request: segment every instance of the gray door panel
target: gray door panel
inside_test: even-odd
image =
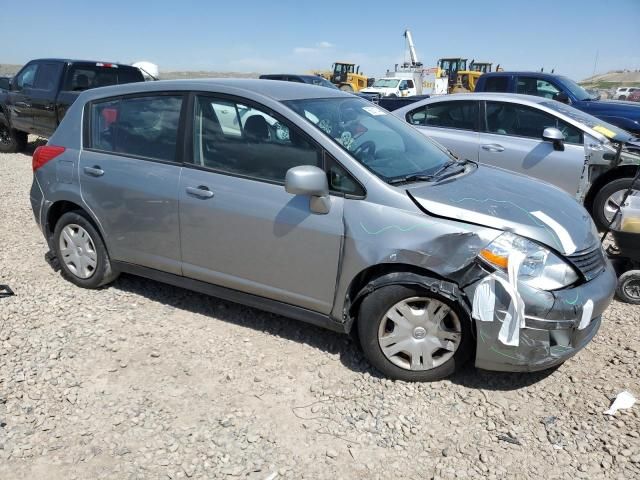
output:
[[[100,221],[111,258],[176,274],[181,274],[180,261],[178,199],[179,178],[182,168],[178,165],[169,164],[83,150],[80,156],[79,175],[83,199]]]
[[[329,313],[333,303],[343,231],[343,198],[332,196],[330,213],[324,215],[312,214],[309,209],[309,197],[287,194],[282,185],[257,181],[190,168],[184,168],[180,188],[180,227],[184,275],[199,280],[296,305],[323,313]],[[190,189],[206,190],[214,195],[200,195]]]
[[[473,131],[467,130],[450,129],[441,127],[432,127],[418,126],[417,128],[424,134],[444,146],[461,159],[466,159],[478,161],[478,133]]]
[[[495,166],[533,177],[553,184],[575,196],[585,160],[585,153],[583,145],[565,144],[565,151],[555,151],[552,143],[530,138],[512,136],[497,134],[479,133],[479,162]]]

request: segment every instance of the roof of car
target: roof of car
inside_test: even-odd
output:
[[[83,60],[79,59],[59,58],[38,58],[29,61],[28,63],[35,62],[35,61],[40,62],[47,61],[51,62],[74,63],[84,63],[93,64],[100,63],[116,65],[120,67],[124,67],[137,68],[133,66],[116,62],[112,62],[103,60]]]
[[[463,100],[509,100],[521,102],[536,103],[541,103],[553,100],[544,97],[520,94],[496,92],[475,92],[471,93],[461,93],[435,96],[425,99],[426,103],[430,103],[434,101]]]
[[[492,76],[513,75],[517,75],[538,76],[552,76],[559,77],[564,75],[556,73],[547,72],[531,71],[501,71],[497,72],[489,72],[484,74],[483,76]]]
[[[159,91],[180,91],[184,90],[205,91],[216,91],[216,87],[222,87],[231,88],[238,94],[249,92],[269,97],[278,101],[312,98],[348,97],[353,95],[338,90],[304,83],[299,83],[276,80],[254,79],[213,78],[207,79],[162,80],[158,81],[132,83],[86,90],[85,98],[100,98],[110,96]]]

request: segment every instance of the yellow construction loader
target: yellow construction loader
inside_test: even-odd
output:
[[[367,87],[368,78],[360,72],[360,67],[348,62],[337,62],[332,65],[332,71],[329,80],[339,88],[344,91],[353,92],[357,92]]]

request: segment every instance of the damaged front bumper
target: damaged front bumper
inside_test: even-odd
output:
[[[475,320],[477,335],[476,366],[483,369],[501,371],[534,371],[543,370],[561,364],[587,345],[596,334],[600,326],[602,314],[611,301],[616,285],[617,279],[611,264],[607,261],[604,270],[592,280],[574,288],[563,289],[551,292],[523,288],[519,290],[525,305],[525,326],[520,329],[518,346],[505,345],[497,338],[502,325],[500,321],[486,322]],[[584,322],[582,313],[588,303],[590,312]],[[473,298],[474,285],[465,293]],[[497,311],[501,310],[499,297],[496,306]]]

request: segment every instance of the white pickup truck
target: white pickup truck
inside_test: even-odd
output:
[[[378,94],[382,97],[403,97],[417,95],[418,93],[414,80],[395,77],[390,77],[388,78],[381,78],[375,81],[373,85],[359,91],[362,93]]]

